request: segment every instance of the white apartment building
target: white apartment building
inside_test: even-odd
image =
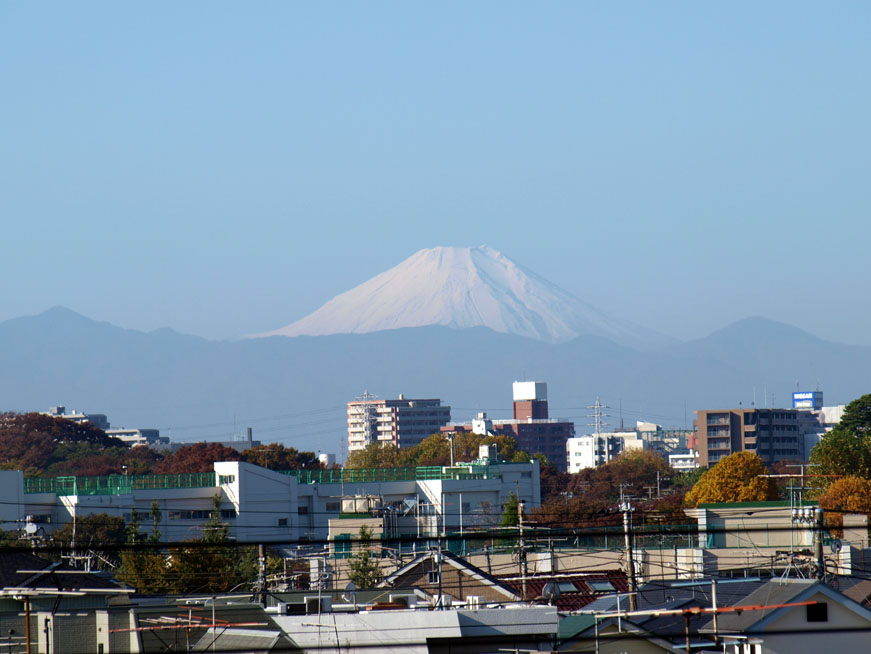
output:
[[[418,444],[427,437],[440,431],[441,427],[450,422],[450,406],[442,405],[440,399],[407,399],[401,393],[397,399],[377,399],[365,393],[361,399],[348,403],[348,437],[349,451],[361,450],[371,443],[391,444],[397,447],[410,447]]]
[[[609,462],[624,450],[624,439],[618,434],[591,434],[567,439],[566,443],[567,457],[567,472],[576,473],[583,469],[594,468]]]

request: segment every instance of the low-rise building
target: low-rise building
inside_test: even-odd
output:
[[[138,429],[116,428],[116,429],[106,429],[107,436],[117,438],[129,447],[140,446],[147,446],[156,449],[165,449],[169,447],[171,440],[167,437],[161,437],[158,429]]]
[[[88,423],[100,429],[107,430],[111,427],[106,414],[84,413],[74,410],[67,412],[66,407],[62,405],[58,405],[50,408],[47,412],[43,412],[44,415],[63,419],[78,423]]]
[[[343,501],[357,497],[376,497],[380,506],[395,512],[412,511],[428,522],[431,535],[477,526],[489,527],[498,522],[503,505],[516,493],[530,509],[541,505],[538,461],[526,463],[499,463],[479,462],[443,467],[274,471],[239,461],[215,463],[211,472],[170,475],[114,475],[99,477],[24,478],[22,471],[0,471],[0,490],[6,502],[0,506],[0,522],[5,530],[21,528],[29,521],[47,534],[71,521],[74,516],[103,513],[129,518],[132,510],[147,516],[155,502],[160,513],[159,529],[164,540],[174,542],[200,537],[218,499],[221,519],[229,525],[230,536],[240,541],[282,543],[328,539],[330,519],[341,515]],[[407,543],[410,552],[414,543]]]

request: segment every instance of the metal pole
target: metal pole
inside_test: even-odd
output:
[[[637,585],[635,573],[633,553],[630,530],[630,515],[631,507],[628,502],[624,502],[622,506],[624,522],[624,529],[625,547],[627,554],[627,570],[629,579],[630,601],[630,611],[637,611],[636,600]]]
[[[26,621],[26,654],[31,654],[31,614],[30,595],[25,595]]]
[[[527,598],[527,583],[528,569],[525,546],[524,533],[523,511],[525,502],[518,498],[517,508],[518,512],[519,540],[519,561],[521,568],[522,599],[525,601]]]
[[[819,507],[815,509],[815,523],[814,538],[815,554],[817,565],[817,580],[823,581],[825,574],[825,562],[823,554],[823,537],[822,533],[823,521],[823,510]]]
[[[717,584],[715,579],[712,579],[712,598],[713,618],[714,640],[715,645],[719,644],[718,622],[717,599],[716,590]]]

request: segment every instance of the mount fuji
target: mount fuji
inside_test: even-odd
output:
[[[496,332],[515,335],[549,343],[564,343],[581,336],[594,336],[606,338],[618,344],[641,350],[648,350],[673,343],[672,339],[635,324],[609,316],[493,249],[482,247],[439,247],[421,250],[396,266],[335,297],[313,313],[283,328],[256,336],[321,336],[337,334],[359,334],[416,327],[443,326],[458,329],[485,327]]]

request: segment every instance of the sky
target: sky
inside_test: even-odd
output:
[[[749,315],[788,322],[827,339],[871,346],[871,302],[867,301],[871,145],[870,4],[862,2],[497,2],[235,3],[2,2],[0,13],[0,216],[4,245],[0,263],[0,321],[64,305],[94,319],[144,331],[165,327],[218,340],[280,328],[316,310],[322,303],[427,247],[489,245],[604,311],[682,339],[699,337]]]

